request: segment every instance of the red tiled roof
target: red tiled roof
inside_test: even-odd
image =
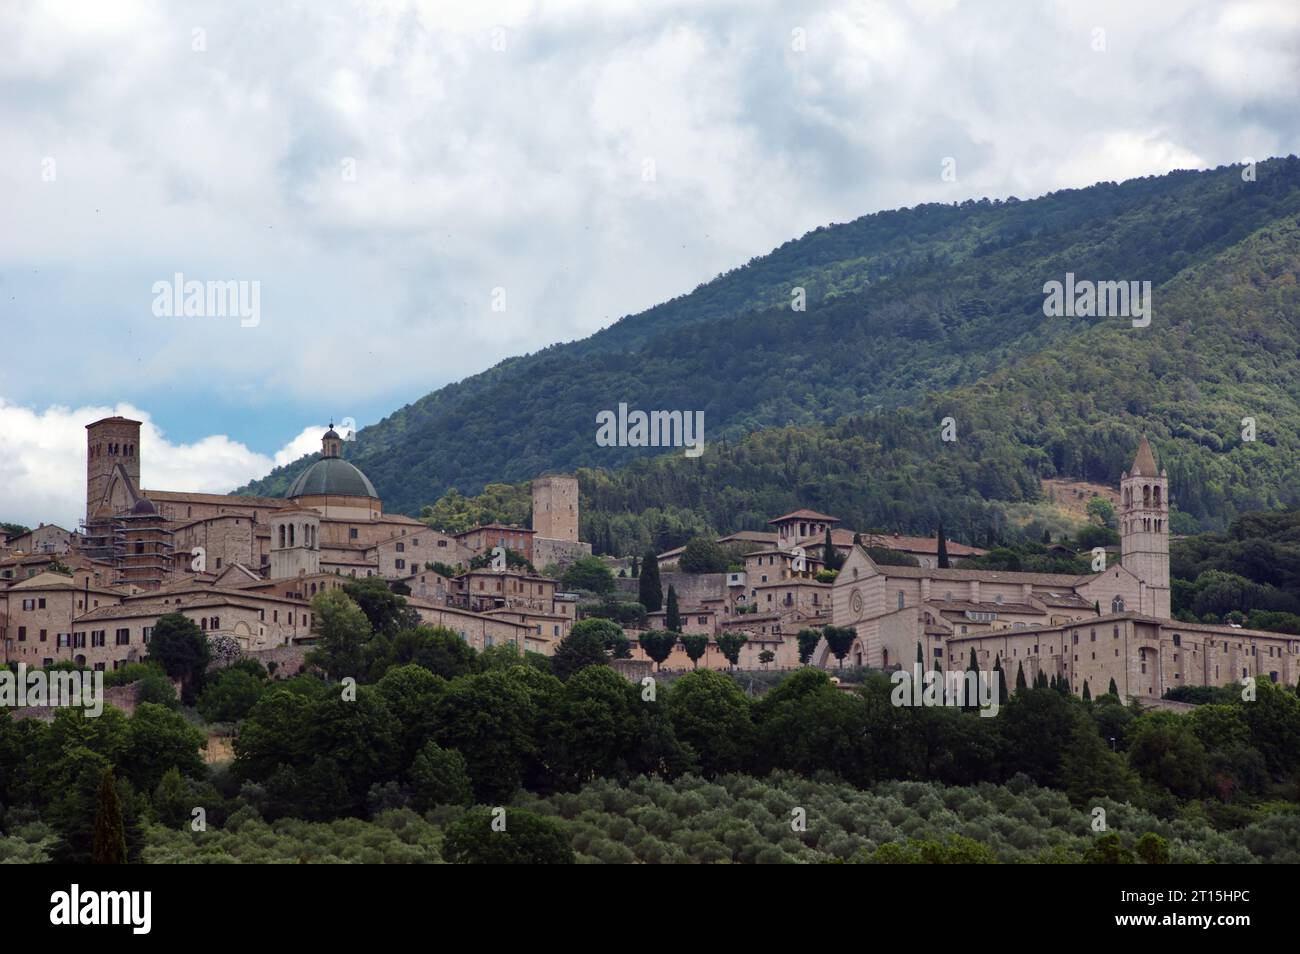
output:
[[[825,522],[836,523],[840,522],[838,518],[829,515],[823,514],[807,509],[800,509],[769,521],[769,525],[776,524],[787,520],[798,519],[815,520]]]

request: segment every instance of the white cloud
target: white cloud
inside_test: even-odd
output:
[[[238,415],[256,413],[290,434],[303,407],[365,408],[371,418],[507,357],[580,336],[683,292],[817,226],[885,208],[1013,193],[1022,198],[1099,181],[1300,151],[1300,9],[1290,0],[1051,3],[851,0],[713,0],[448,3],[439,0],[281,5],[242,0],[185,4],[0,4],[0,218],[14,227],[0,229],[0,395],[20,405],[69,404],[162,407],[175,392],[220,404],[233,444],[212,437],[193,446],[218,484],[245,478]],[[151,286],[178,271],[193,279],[260,280],[262,323],[153,317]],[[507,311],[491,310],[493,288],[507,289]],[[943,158],[956,159],[957,181],[940,179]],[[642,181],[644,159],[655,160],[656,181]],[[193,28],[205,29],[206,50],[194,50]],[[56,178],[43,181],[44,159],[55,160]],[[355,182],[342,176],[347,158],[356,160]],[[1105,51],[1093,49],[1096,28],[1105,29]],[[791,48],[796,27],[807,47]]]
[[[119,415],[141,421],[141,482],[146,489],[226,493],[277,466],[319,449],[325,425],[307,426],[272,457],[254,452],[226,435],[212,435],[191,443],[171,443],[146,412],[130,405],[70,408],[59,406],[36,409],[0,401],[0,428],[4,451],[0,456],[0,520],[25,524],[56,523],[73,530],[85,513],[86,425],[104,417]]]

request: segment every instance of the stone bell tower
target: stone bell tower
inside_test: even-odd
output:
[[[1121,563],[1143,582],[1142,606],[1126,608],[1161,619],[1169,619],[1171,615],[1169,554],[1169,501],[1167,472],[1158,469],[1147,438],[1143,436],[1133,463],[1121,479]]]

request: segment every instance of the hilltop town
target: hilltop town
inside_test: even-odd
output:
[[[178,492],[142,488],[140,422],[114,416],[87,425],[86,516],[76,531],[48,524],[4,540],[0,550],[0,640],[4,662],[39,667],[66,661],[95,670],[116,669],[147,656],[150,636],[160,616],[182,612],[212,638],[228,636],[244,655],[300,665],[315,638],[312,599],[352,578],[381,578],[403,596],[424,625],[449,629],[477,650],[503,645],[551,656],[584,611],[581,594],[563,591],[562,569],[592,553],[579,538],[579,487],[575,477],[554,474],[533,480],[531,527],[487,524],[449,535],[411,517],[387,513],[371,480],[343,456],[344,441],[332,426],[322,437],[322,453],[279,498]],[[717,538],[718,545],[736,548],[744,567],[719,573],[686,573],[679,566],[685,547],[657,555],[661,585],[674,593],[675,632],[709,639],[705,652],[691,659],[680,640],[660,663],[668,669],[835,666],[964,668],[973,654],[982,670],[1002,669],[1011,678],[1063,680],[1077,694],[1114,685],[1120,696],[1154,700],[1180,685],[1219,685],[1256,675],[1293,685],[1300,676],[1300,641],[1290,635],[1171,620],[1169,566],[1169,481],[1144,437],[1120,483],[1119,557],[1084,575],[952,567],[985,551],[939,538],[854,532],[833,515],[802,509],[771,518],[768,531],[744,531]],[[630,622],[629,635],[670,628],[669,609],[656,607]],[[635,604],[639,580],[623,571],[615,582],[623,600]],[[744,635],[743,645],[729,659],[716,640],[723,633]],[[840,641],[799,639],[829,627],[851,635]],[[648,660],[634,640],[633,660]]]

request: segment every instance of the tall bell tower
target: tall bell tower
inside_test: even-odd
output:
[[[1144,434],[1131,468],[1121,477],[1121,563],[1143,582],[1141,606],[1128,608],[1161,619],[1169,619],[1171,614],[1169,556],[1169,504],[1167,472],[1158,469],[1148,441]]]
[[[140,458],[139,453],[141,422],[116,416],[103,419],[87,425],[87,496],[86,519],[92,521],[100,509],[105,508],[111,513],[116,513],[131,507],[138,497],[140,485]],[[130,487],[125,485],[124,480],[130,482]]]

